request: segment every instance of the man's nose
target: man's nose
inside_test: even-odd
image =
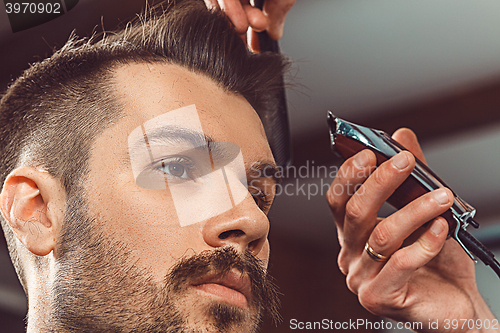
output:
[[[249,194],[245,199],[232,209],[216,217],[209,219],[204,225],[202,231],[204,240],[210,247],[220,247],[228,245],[232,245],[242,252],[248,250],[251,254],[255,256],[259,254],[265,244],[269,230],[269,222],[267,217],[260,209]]]

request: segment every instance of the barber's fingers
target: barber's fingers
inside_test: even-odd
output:
[[[386,314],[391,309],[400,309],[409,305],[408,303],[412,302],[412,291],[409,287],[409,283],[416,271],[424,266],[439,254],[446,240],[448,229],[448,223],[444,218],[438,217],[430,223],[425,232],[420,236],[416,242],[395,252],[383,267],[380,272],[375,278],[361,286],[358,291],[358,296],[361,304],[370,311],[380,313],[384,306],[386,309]]]
[[[443,188],[426,194],[418,198],[376,225],[367,242],[374,252],[390,258],[393,254],[399,250],[405,240],[412,236],[417,229],[446,211],[453,204],[453,194],[449,189]],[[373,279],[387,262],[378,262],[371,258],[365,250],[354,266],[349,268],[348,288],[356,293],[360,286],[367,280]],[[423,242],[420,238],[417,242]]]
[[[368,242],[374,251],[383,255],[389,256],[401,247],[404,241],[415,231],[425,223],[432,220],[443,213],[450,208],[453,203],[453,193],[448,188],[442,188],[437,190],[427,193],[413,201],[401,209],[385,219],[374,228],[368,240]]]
[[[230,19],[239,35],[245,34],[249,27],[256,31],[261,31],[266,30],[272,39],[277,40],[281,38],[283,33],[285,19],[288,12],[294,4],[296,0],[265,0],[263,11],[252,6],[248,0],[204,0],[207,8],[212,9],[220,8]]]
[[[420,160],[426,164],[427,163],[421,148],[416,135],[411,129],[405,128],[399,128],[391,137],[398,142],[411,152]]]
[[[205,4],[207,8],[213,10],[219,8],[219,5],[217,0],[204,0]]]
[[[279,40],[283,35],[284,25],[285,19],[288,12],[291,9],[295,2],[295,0],[266,0],[264,4],[264,13],[268,16],[268,20],[269,24],[267,28],[267,31],[270,37],[275,40]]]
[[[374,153],[367,149],[358,153],[344,162],[340,168],[328,191],[326,196],[336,224],[338,229],[339,237],[342,237],[342,235],[344,224],[345,208],[347,203],[358,187],[365,181],[376,166],[376,158]]]
[[[363,251],[365,244],[373,230],[377,222],[377,213],[384,203],[393,193],[406,179],[411,173],[415,164],[414,156],[410,153],[405,151],[394,156],[389,160],[381,164],[370,176],[346,204],[343,230],[344,236],[344,240],[343,249],[356,255]]]
[[[245,13],[244,5],[249,5],[249,0],[217,0],[218,6],[229,18],[235,27],[236,32],[241,35],[241,34],[245,34],[248,28],[249,24],[246,11]],[[212,1],[208,0],[212,3],[215,1]],[[204,1],[207,2],[207,0]]]
[[[204,0],[205,4],[208,9],[213,10],[219,8],[220,8],[217,0]]]
[[[204,0],[208,9],[220,9],[227,15],[235,27],[236,32],[241,35],[245,34],[250,26],[257,31],[261,31],[267,29],[269,22],[268,17],[260,10],[252,6],[248,0]]]
[[[254,7],[248,3],[246,3],[243,7],[245,11],[248,21],[249,26],[256,32],[260,32],[268,29],[270,22],[269,17],[263,13],[259,8]]]
[[[266,0],[262,11],[251,5],[248,0],[240,0],[243,8],[246,14],[248,24],[253,30],[258,32],[266,30],[269,36],[274,40],[278,40],[283,36],[284,24],[287,13],[291,9],[295,2],[295,0]],[[230,0],[219,0],[219,3],[225,1],[229,2]]]

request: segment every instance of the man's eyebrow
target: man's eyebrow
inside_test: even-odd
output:
[[[144,136],[142,137],[132,144],[131,148],[135,149],[144,147],[144,143],[147,139],[147,144],[162,144],[189,143],[194,147],[207,146],[208,143],[214,141],[210,136],[193,129],[169,125],[146,130],[142,127]]]
[[[247,177],[258,178],[269,178],[273,180],[277,184],[281,184],[282,180],[282,175],[280,170],[274,162],[268,161],[258,161],[254,162],[246,169]]]
[[[152,163],[154,159],[150,147],[152,145],[161,145],[188,144],[194,148],[206,148],[209,142],[213,142],[213,138],[199,131],[193,129],[171,125],[167,125],[145,130],[144,125],[140,125],[142,135],[133,141],[129,141],[129,148],[127,152],[127,156],[124,160],[125,163],[130,163],[130,159],[135,155],[142,153],[146,145]]]
[[[235,157],[234,147],[218,144],[211,136],[196,130],[188,128],[169,125],[146,130],[141,124],[143,136],[130,144],[129,149],[132,153],[138,150],[144,149],[144,144],[148,145],[188,143],[194,148],[200,147],[201,148],[209,146],[210,152],[214,158],[224,160],[224,157],[232,157],[231,160]],[[259,178],[263,177],[272,179],[276,184],[280,184],[282,180],[281,172],[274,162],[270,161],[256,161],[246,168],[246,174],[250,177]]]
[[[217,169],[226,165],[234,160],[241,151],[238,145],[226,142],[216,142],[212,137],[194,129],[187,128],[169,125],[158,127],[146,131],[142,125],[142,136],[130,144],[129,150],[132,155],[139,151],[143,152],[146,145],[152,163],[155,159],[150,147],[166,145],[170,146],[187,143],[190,147],[184,147],[184,152],[178,152],[179,154],[186,153],[192,153],[196,151],[208,153],[210,157],[210,164]]]

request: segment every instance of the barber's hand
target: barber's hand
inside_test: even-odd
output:
[[[341,248],[338,260],[339,269],[346,275],[348,289],[357,294],[361,305],[374,314],[391,318],[398,321],[423,323],[421,331],[438,332],[442,331],[463,332],[468,331],[468,324],[462,321],[472,319],[483,328],[487,318],[491,324],[494,318],[476,288],[474,263],[453,238],[447,239],[448,223],[441,215],[453,204],[453,195],[449,189],[441,189],[425,194],[385,219],[378,218],[377,213],[383,204],[411,173],[415,165],[414,156],[408,152],[402,152],[373,171],[376,164],[376,157],[370,150],[364,150],[346,161],[340,169],[328,192],[327,196],[337,227]],[[414,133],[407,129],[400,129],[392,137],[408,149],[421,160],[426,162]],[[375,253],[388,257],[388,261],[376,261],[364,250],[367,242]],[[439,330],[429,330],[429,322],[439,321]],[[458,328],[454,324],[453,319],[458,319]],[[490,328],[487,332],[498,332]]]
[[[237,32],[241,35],[245,34],[249,27],[258,32],[266,30],[271,38],[275,40],[279,40],[283,34],[284,23],[286,15],[295,2],[295,0],[266,0],[262,11],[252,6],[248,0],[204,0],[206,5],[210,9],[215,8],[219,8],[226,13],[234,25]]]

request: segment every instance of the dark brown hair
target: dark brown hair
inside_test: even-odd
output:
[[[141,18],[128,24],[124,29],[116,32],[103,34],[100,38],[78,39],[74,36],[58,51],[49,58],[33,65],[9,87],[0,101],[0,178],[2,185],[8,174],[17,167],[26,165],[42,168],[60,180],[69,196],[85,178],[87,173],[89,152],[94,140],[105,129],[123,115],[120,105],[115,98],[110,80],[116,67],[130,62],[164,62],[176,64],[212,79],[227,91],[242,94],[258,112],[267,112],[273,104],[272,99],[275,93],[282,85],[281,76],[288,62],[276,54],[253,54],[249,52],[225,15],[219,11],[209,12],[202,1],[187,0],[154,8]],[[11,229],[2,218],[2,224],[13,263],[24,287],[26,283]]]

